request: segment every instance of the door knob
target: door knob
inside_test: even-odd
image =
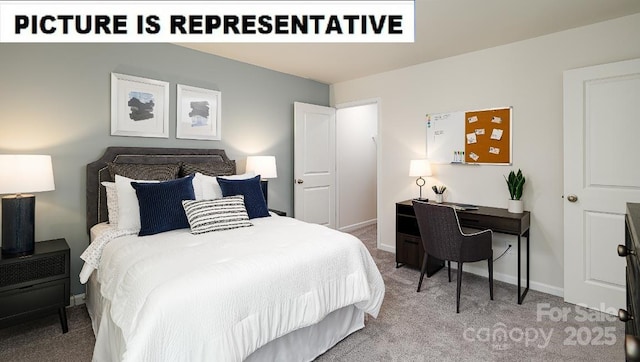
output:
[[[618,313],[618,317],[620,321],[625,322],[629,321],[634,319],[632,315],[627,311],[623,309],[619,309]]]
[[[621,257],[625,257],[629,255],[636,255],[636,252],[633,250],[628,249],[625,245],[618,245],[617,250],[618,255]]]
[[[568,195],[567,200],[572,203],[577,201],[578,199],[578,197],[576,195],[572,194],[570,195]]]
[[[304,182],[305,181],[301,179],[297,179],[295,180],[297,184],[303,184]]]

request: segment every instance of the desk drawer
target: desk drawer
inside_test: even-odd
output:
[[[459,213],[458,216],[461,226],[466,227],[483,230],[490,229],[496,232],[499,232],[511,234],[521,234],[521,224],[520,220],[514,219],[500,218],[489,216],[474,214]]]
[[[396,233],[396,262],[405,264],[416,268],[420,268],[424,255],[424,251],[421,238],[411,235],[400,233]]]

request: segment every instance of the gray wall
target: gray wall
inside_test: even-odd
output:
[[[107,146],[131,146],[209,148],[223,148],[238,164],[238,170],[243,172],[246,155],[276,155],[279,178],[269,181],[269,206],[291,214],[293,205],[292,177],[293,143],[293,101],[299,101],[322,105],[329,105],[329,89],[328,85],[168,44],[0,44],[0,153],[48,154],[52,156],[56,187],[55,191],[36,194],[36,239],[41,240],[64,237],[71,247],[72,267],[72,295],[84,292],[77,277],[83,262],[78,258],[90,240],[85,230],[85,165],[101,156]],[[127,74],[170,82],[170,131],[168,139],[110,136],[110,72]],[[176,87],[177,83],[222,91],[222,141],[179,140],[175,138]]]

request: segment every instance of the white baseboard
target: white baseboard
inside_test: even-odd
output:
[[[85,304],[85,293],[81,293],[83,294],[71,295],[70,298],[70,303],[69,307],[77,306]]]
[[[363,227],[376,224],[377,223],[377,219],[372,219],[370,220],[369,220],[350,225],[339,228],[339,231],[346,232],[350,232]]]
[[[530,289],[560,297],[564,297],[564,289],[562,288],[543,283],[532,281],[530,279]],[[505,282],[513,285],[517,285],[517,276],[513,275],[496,272],[494,270],[494,280]],[[485,277],[488,277],[488,272],[485,267],[476,267],[465,263],[464,271],[467,272]],[[394,247],[389,245],[381,244],[377,248],[384,251],[390,252],[395,254],[396,251]],[[526,281],[524,278],[520,285],[523,289],[526,285]],[[452,269],[457,269],[457,264],[452,261]]]
[[[564,296],[563,288],[558,287],[534,281],[530,281],[530,289],[560,297]],[[501,273],[494,272],[494,280],[505,282],[513,285],[517,285],[517,276]],[[464,272],[468,272],[472,274],[488,277],[488,273],[486,267],[482,268],[466,264],[464,266]],[[521,282],[521,286],[524,290],[526,286],[526,280],[523,278]],[[457,264],[454,262],[451,263],[452,269],[457,269]]]
[[[390,246],[385,244],[381,244],[376,247],[379,249],[388,252],[396,254],[396,250],[394,246]]]

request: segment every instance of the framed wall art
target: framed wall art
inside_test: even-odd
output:
[[[176,137],[183,139],[210,140],[221,140],[221,92],[179,84],[177,86],[177,107],[176,130]]]
[[[111,72],[111,135],[118,136],[126,136],[149,137],[168,138],[169,130],[169,83],[162,81],[121,74]]]

